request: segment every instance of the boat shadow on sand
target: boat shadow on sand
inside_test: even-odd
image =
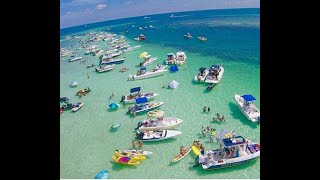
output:
[[[242,170],[248,168],[252,166],[256,163],[257,163],[258,159],[251,161],[241,165],[232,167],[224,168],[213,170],[205,170],[200,166],[196,167],[192,166],[196,163],[189,163],[190,165],[191,166],[187,168],[191,171],[195,171],[199,176],[204,176],[213,174],[228,173],[233,171],[237,171]]]
[[[246,118],[239,108],[235,103],[229,102],[229,108],[231,112],[231,116],[235,119],[239,119],[243,124],[249,126],[254,129],[258,127],[259,125],[255,124],[257,123],[252,122]]]

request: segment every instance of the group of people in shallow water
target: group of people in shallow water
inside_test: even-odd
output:
[[[140,139],[138,142],[139,146],[139,148],[142,148],[143,147],[143,143]],[[134,150],[136,146],[136,142],[134,141],[132,141],[132,146]]]
[[[225,120],[224,114],[221,118],[219,113],[216,113],[216,117],[213,117],[213,121],[218,121],[219,120],[224,122]],[[210,109],[211,111],[210,107],[205,106],[203,109],[203,113],[210,113]]]

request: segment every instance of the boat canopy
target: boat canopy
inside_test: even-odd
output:
[[[141,72],[143,70],[146,70],[146,67],[144,67],[140,68]]]
[[[240,96],[247,102],[250,102],[256,100],[252,95],[248,94]]]
[[[134,87],[136,88],[131,88],[130,91],[130,93],[137,92],[139,92],[141,89],[141,87]]]
[[[148,99],[146,97],[142,97],[137,99],[136,100],[136,104],[140,104],[148,102]]]
[[[174,53],[170,53],[166,55],[169,57],[173,57],[174,55]]]
[[[206,70],[206,68],[204,67],[202,67],[198,70],[202,72]]]
[[[224,146],[227,147],[231,147],[236,146],[242,144],[246,143],[245,142],[245,139],[241,136],[237,136],[233,138],[226,138],[222,140]]]
[[[213,70],[219,70],[220,68],[220,66],[218,65],[212,65],[210,68]]]

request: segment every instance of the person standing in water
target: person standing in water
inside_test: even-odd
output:
[[[203,109],[204,114],[205,113],[207,109],[206,105]]]
[[[87,79],[89,79],[90,78],[88,72],[87,75]]]
[[[136,145],[136,144],[133,140],[132,142],[132,146],[134,150]]]
[[[141,140],[139,140],[139,148],[142,148],[143,146],[143,144]]]

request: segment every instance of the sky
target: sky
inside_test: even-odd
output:
[[[155,14],[160,14],[164,13],[188,11],[198,10],[221,9],[244,8],[260,8],[260,0],[60,0],[60,28],[65,28],[80,25],[110,20]]]

